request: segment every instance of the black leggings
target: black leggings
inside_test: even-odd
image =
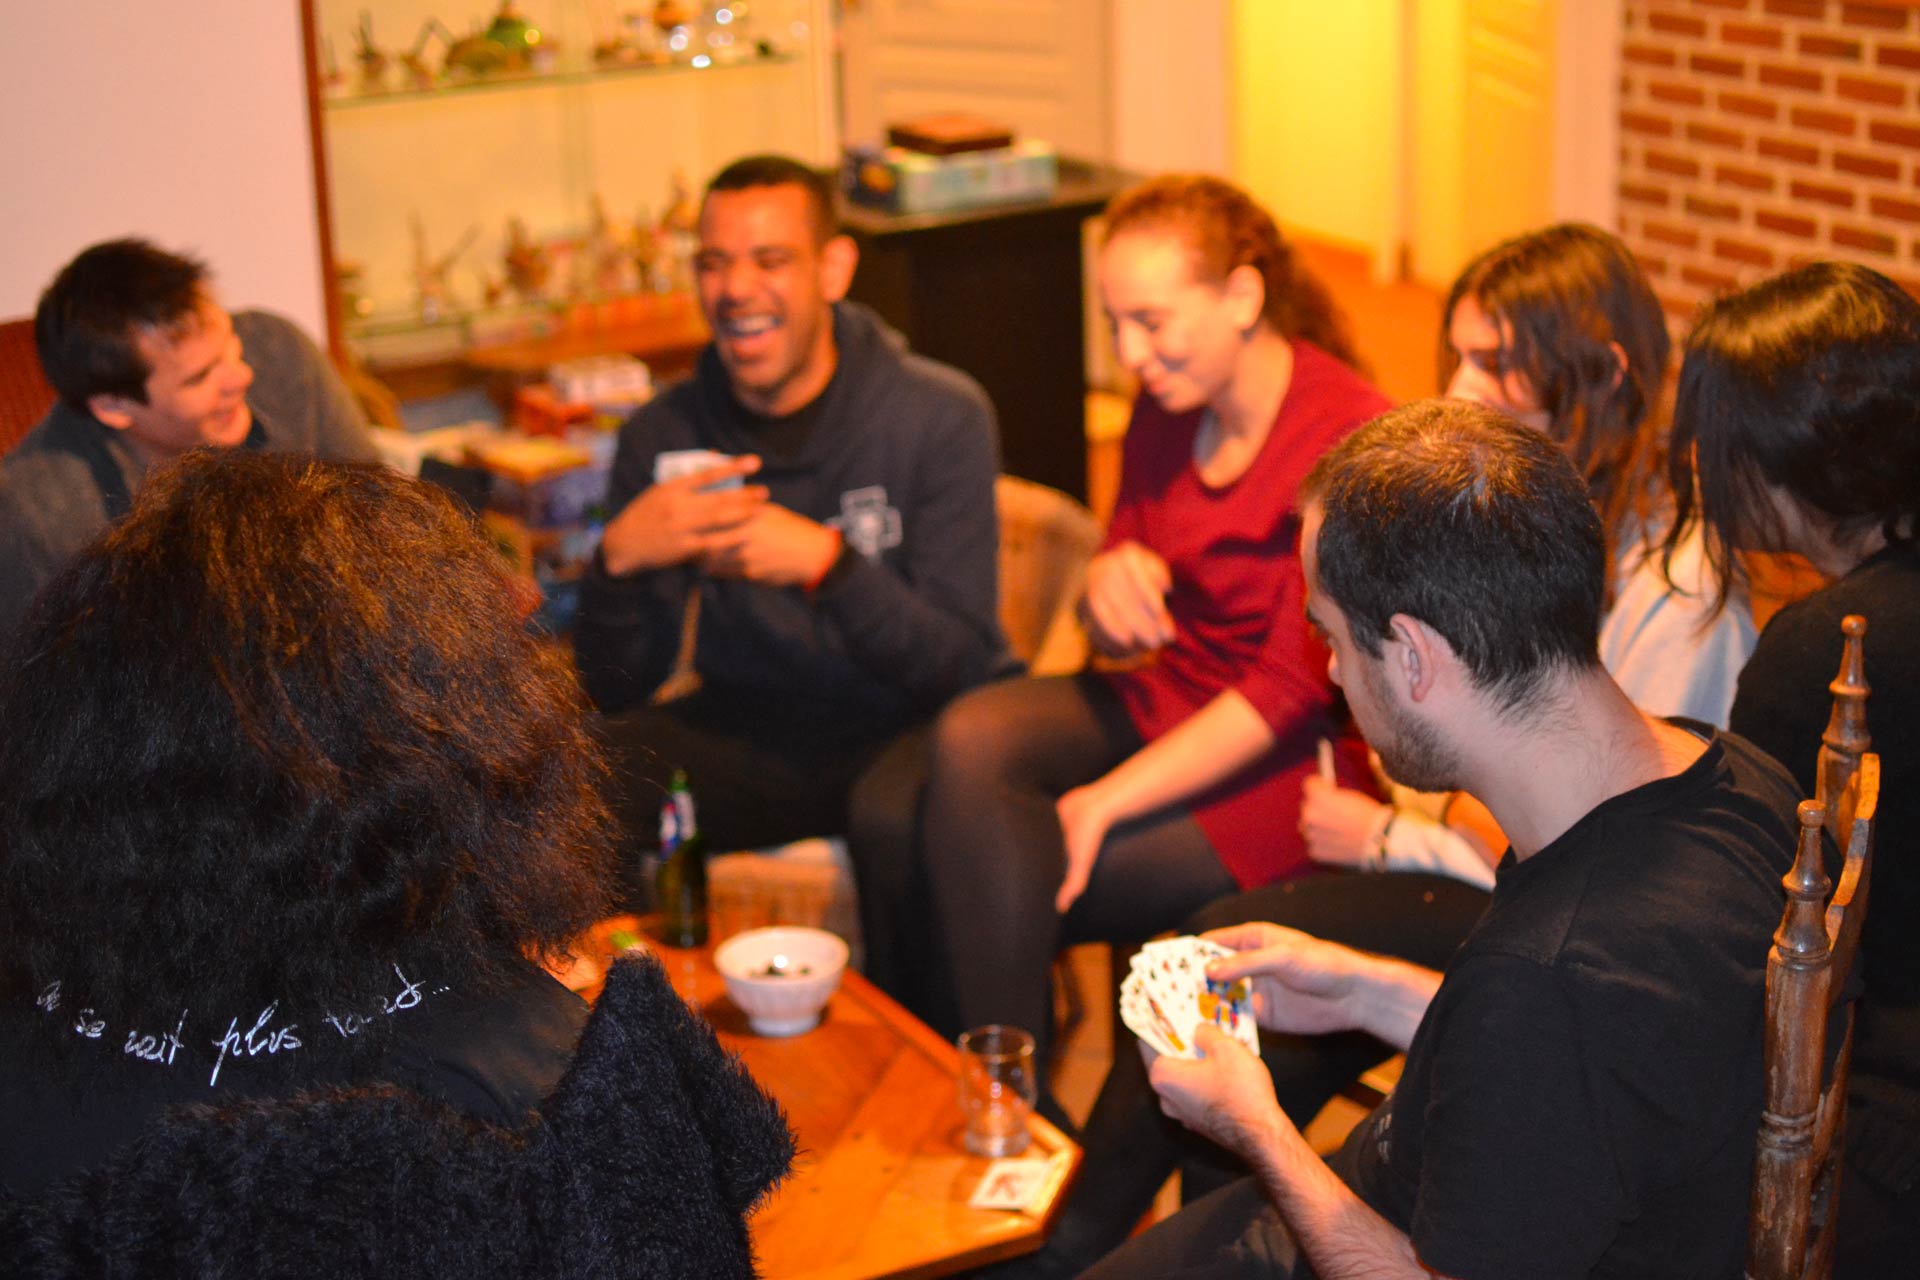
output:
[[[1183,1199],[1190,1201],[1248,1172],[1233,1156],[1162,1114],[1140,1056],[1131,1044],[1116,1044],[1114,1064],[1081,1137],[1086,1160],[1047,1250],[1084,1268],[1123,1241],[1176,1165],[1181,1169]],[[1336,942],[1440,970],[1478,919],[1490,895],[1455,879],[1422,873],[1369,874],[1330,872],[1300,880],[1274,884],[1215,902],[1186,920],[1183,931],[1196,933],[1233,924],[1268,920]],[[1389,1047],[1361,1032],[1309,1037],[1261,1033],[1261,1051],[1283,1110],[1304,1127],[1328,1100],[1362,1072],[1391,1054]],[[1131,1039],[1117,1028],[1117,1040]]]
[[[1015,679],[977,689],[953,703],[935,724],[921,819],[921,849],[939,942],[944,945],[960,1024],[1010,1023],[1032,1031],[1043,1054],[1050,1048],[1052,1020],[1050,964],[1060,947],[1092,939],[1127,943],[1145,939],[1237,886],[1186,809],[1171,805],[1110,831],[1083,895],[1063,918],[1053,907],[1066,859],[1054,802],[1062,793],[1104,775],[1143,745],[1120,702],[1098,676]]]

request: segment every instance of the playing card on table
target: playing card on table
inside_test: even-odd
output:
[[[1012,1210],[1032,1213],[1044,1208],[1050,1185],[1064,1176],[1070,1157],[1067,1152],[1057,1152],[1051,1156],[1031,1156],[1013,1159],[999,1159],[991,1162],[969,1201],[972,1207],[984,1209]]]

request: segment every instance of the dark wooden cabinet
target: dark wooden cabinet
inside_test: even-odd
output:
[[[846,228],[860,246],[861,261],[849,296],[871,306],[905,335],[914,350],[965,370],[984,386],[998,414],[1004,470],[1086,499],[1085,380],[1082,225],[1130,181],[1129,175],[1109,167],[1062,160],[1058,190],[1046,201],[937,214],[897,216],[855,206],[847,211]]]

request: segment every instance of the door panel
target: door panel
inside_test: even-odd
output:
[[[1465,63],[1464,238],[1469,253],[1552,220],[1555,47],[1558,13],[1554,0],[1467,0],[1464,6],[1464,57]]]

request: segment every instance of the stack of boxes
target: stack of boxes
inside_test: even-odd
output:
[[[975,117],[947,114],[889,126],[887,146],[848,147],[843,162],[842,182],[851,200],[899,214],[941,213],[1000,203],[1045,199],[1053,193],[1058,179],[1057,155],[1050,145],[1037,140],[1015,138],[1012,131]]]

